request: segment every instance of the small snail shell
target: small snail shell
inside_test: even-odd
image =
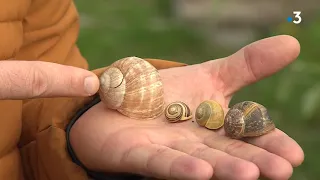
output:
[[[204,101],[197,107],[195,115],[196,122],[201,126],[203,126],[209,129],[218,129],[223,126],[224,122],[224,113],[223,109],[219,103],[215,101],[211,100],[206,100],[208,101]]]
[[[249,101],[244,101],[236,104],[230,109],[226,115],[225,120],[224,128],[227,135],[232,138],[237,139],[244,137],[252,137],[264,135],[274,129],[275,129],[275,125],[271,119],[268,113],[266,108],[262,105],[255,102]]]
[[[148,62],[143,59],[136,57],[128,57],[119,60],[110,65],[102,74],[100,77],[100,85],[99,94],[102,102],[110,109],[115,109],[124,115],[136,119],[151,119],[160,116],[164,110],[164,96],[163,85],[157,69]]]
[[[165,109],[165,115],[166,119],[170,122],[175,122],[188,120],[192,118],[192,114],[190,109],[185,103],[178,101],[177,102],[173,102],[168,105]]]

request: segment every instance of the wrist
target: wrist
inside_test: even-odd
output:
[[[89,110],[101,101],[99,97],[100,96],[95,96],[92,101],[91,101],[83,106],[82,108],[78,110],[69,123],[66,128],[66,130],[67,150],[73,162],[84,169],[84,170],[89,171],[89,169],[92,169],[91,165],[84,160],[83,157],[81,149],[83,149],[86,147],[82,147],[86,144],[82,142],[82,138],[81,127],[77,127],[77,122],[81,120],[82,116]]]

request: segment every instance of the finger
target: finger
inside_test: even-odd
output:
[[[204,160],[210,163],[213,168],[213,173],[214,177],[218,179],[229,180],[254,180],[258,179],[259,175],[259,170],[257,166],[251,162],[232,156],[226,153],[209,147],[203,144],[198,142],[184,141],[180,141],[178,142],[174,142],[170,147],[179,151],[184,152],[193,156]]]
[[[254,138],[249,138],[245,141],[254,145],[262,148],[268,151],[284,158],[291,163],[293,167],[297,167],[298,166],[303,162],[304,158],[304,153],[302,149],[297,143],[296,141],[295,141],[283,132],[277,129],[276,130],[272,132],[262,136]]]
[[[93,73],[84,69],[47,62],[33,61],[2,61],[0,64],[0,84],[2,88],[0,90],[0,99],[19,99],[41,97],[66,96],[87,96],[95,94],[99,87],[99,81],[97,76]]]
[[[300,52],[300,46],[298,41],[294,38],[290,36],[283,35],[264,39],[253,43],[243,48],[234,54],[226,58],[215,61],[212,61],[212,68],[218,65],[219,69],[219,77],[224,85],[224,94],[228,97],[243,87],[262,79],[267,77],[279,71],[292,62],[296,59]]]
[[[233,156],[241,158],[245,160],[250,161],[257,165],[260,170],[261,175],[267,178],[274,179],[288,179],[291,177],[293,169],[290,163],[284,159],[263,149],[239,140],[231,139],[224,136],[218,136],[216,137],[210,137],[206,138],[205,143],[208,146],[219,150],[227,153]]]
[[[120,165],[125,171],[137,173],[144,175],[162,179],[178,179],[185,180],[192,179],[207,180],[211,178],[212,174],[212,167],[206,162],[200,159],[193,157],[182,152],[177,151],[164,146],[153,144],[150,145],[140,146],[130,149],[122,159]]]

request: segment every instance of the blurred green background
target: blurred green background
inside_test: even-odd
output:
[[[227,56],[249,43],[260,39],[280,34],[287,34],[296,37],[301,45],[301,54],[295,62],[282,71],[273,76],[248,87],[236,94],[232,103],[244,100],[251,100],[259,102],[268,107],[273,118],[279,129],[283,130],[297,141],[303,148],[305,152],[305,161],[301,167],[294,169],[293,180],[307,180],[320,179],[320,155],[318,151],[320,147],[320,58],[320,4],[311,5],[319,7],[317,12],[313,9],[303,11],[301,24],[297,25],[286,21],[287,16],[292,16],[293,9],[288,8],[281,13],[272,12],[263,14],[257,14],[254,20],[249,13],[248,18],[240,12],[233,14],[231,8],[232,3],[226,4],[221,1],[212,1],[212,14],[198,15],[189,7],[197,7],[199,12],[207,12],[203,8],[207,5],[201,0],[203,7],[197,6],[197,1],[183,9],[182,3],[173,4],[173,0],[145,0],[134,1],[98,0],[91,2],[84,0],[75,0],[81,19],[81,30],[78,43],[82,53],[89,60],[90,70],[108,65],[114,61],[127,56],[147,57],[173,60],[192,64]],[[253,5],[245,7],[256,9]],[[258,9],[259,13],[263,13],[262,9]],[[242,36],[236,33],[239,32],[243,32]],[[260,7],[266,8],[266,4]]]

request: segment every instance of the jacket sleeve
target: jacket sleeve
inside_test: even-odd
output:
[[[54,179],[65,180],[87,180],[88,178],[85,171],[71,160],[66,147],[66,134],[65,130],[66,126],[77,111],[93,100],[93,97],[81,97],[73,98],[44,98],[27,100],[23,102],[22,117],[22,131],[19,145],[24,172],[26,180],[50,180]],[[15,59],[34,60],[38,60],[57,63],[67,65],[88,69],[87,61],[82,57],[76,45],[79,28],[79,21],[77,12],[75,7],[71,0],[59,1],[58,5],[53,0],[48,0],[47,4],[42,1],[34,1],[31,6],[29,15],[25,18],[24,29],[24,43]],[[183,66],[186,64],[169,61],[153,59],[146,59],[158,69],[163,69],[173,67]],[[104,68],[92,71],[99,76]],[[55,16],[48,19],[47,13],[54,12]]]

